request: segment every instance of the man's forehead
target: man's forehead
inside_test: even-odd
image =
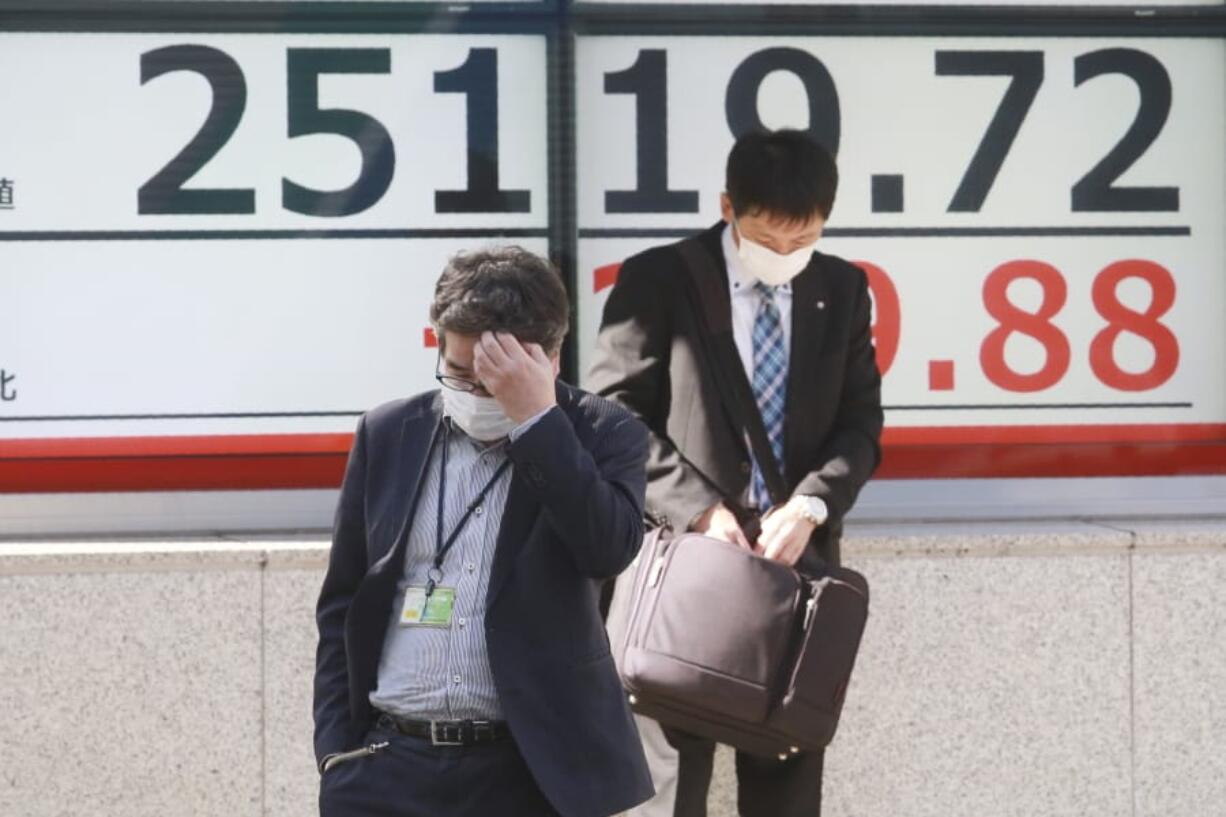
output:
[[[471,362],[472,344],[479,339],[458,335],[451,332],[440,332],[439,337],[439,344],[440,354],[444,362],[450,365],[462,367]]]
[[[751,223],[754,228],[779,234],[800,234],[820,229],[825,222],[820,213],[814,213],[808,220],[798,220],[791,217],[763,210],[759,210],[740,217],[741,221]]]

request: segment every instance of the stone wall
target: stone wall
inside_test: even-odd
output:
[[[1201,816],[1220,814],[1226,799],[1226,519],[1154,523],[1129,521],[863,525],[850,529],[844,555],[873,585],[870,621],[838,736],[828,753],[824,812],[828,817]],[[317,538],[0,544],[0,713],[0,816],[114,815],[118,817],[299,817],[315,812],[316,776],[311,749],[310,693],[315,639],[312,607],[326,561],[327,542]],[[729,754],[722,752],[711,808],[713,817],[733,815]]]

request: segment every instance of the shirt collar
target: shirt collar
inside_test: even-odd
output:
[[[723,251],[728,272],[729,289],[731,297],[755,295],[753,284],[757,281],[746,269],[737,252],[737,247],[733,237],[733,228],[731,223],[726,223],[721,238]],[[792,293],[791,282],[775,288],[775,294],[790,297]]]

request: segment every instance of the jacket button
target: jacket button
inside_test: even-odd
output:
[[[742,461],[740,465],[741,471],[742,473],[747,474],[751,473],[752,469],[752,464],[748,461]]]

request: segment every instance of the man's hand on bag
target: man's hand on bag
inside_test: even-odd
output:
[[[703,513],[693,525],[692,530],[710,537],[741,546],[752,551],[752,547],[740,526],[735,515],[721,502],[716,504]]]
[[[803,512],[803,500],[794,499],[781,506],[774,506],[763,519],[760,534],[754,550],[767,558],[793,567],[803,554],[812,533],[816,526]]]
[[[557,373],[554,363],[537,343],[521,344],[511,333],[486,331],[474,346],[474,371],[488,392],[496,399],[508,416],[517,423],[522,423],[556,404],[555,378]]]

